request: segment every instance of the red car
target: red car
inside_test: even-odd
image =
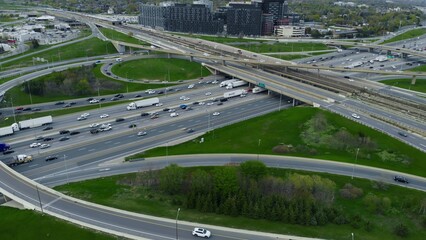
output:
[[[14,110],[19,111],[20,111],[24,109],[23,107],[18,107]]]

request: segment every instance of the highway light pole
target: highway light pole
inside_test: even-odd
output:
[[[180,208],[177,209],[176,222],[176,240],[178,240],[178,218],[180,210]]]
[[[258,149],[257,160],[259,160],[259,155],[260,149],[261,139],[259,139],[258,142]]]
[[[36,189],[37,193],[40,206],[40,207],[42,214],[44,213],[43,210],[42,204],[39,192],[38,186],[36,183]]]
[[[69,182],[69,176],[67,166],[66,159],[66,155],[64,154],[63,156],[65,168],[66,174],[66,180],[67,178],[66,184],[70,183]]]
[[[354,177],[355,166],[357,162],[358,152],[359,154],[359,148],[357,148],[355,162],[353,165],[353,168],[352,175],[351,179],[355,178]]]

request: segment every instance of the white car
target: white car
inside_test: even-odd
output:
[[[143,131],[139,132],[138,132],[137,136],[143,136],[147,135],[147,132]]]
[[[215,112],[211,115],[216,116],[220,115],[220,112]]]
[[[210,106],[214,104],[213,102],[209,102],[205,105]]]
[[[103,114],[99,116],[101,117],[99,118],[106,118],[110,116],[107,114]]]
[[[179,114],[175,112],[174,112],[170,114],[170,117],[175,117],[179,116]]]
[[[95,99],[92,100],[88,102],[92,104],[95,103],[99,103],[99,100]]]
[[[81,116],[76,119],[79,121],[86,120],[87,118],[88,117]]]
[[[163,104],[162,103],[158,103],[154,106],[160,107],[158,106],[163,106]]]
[[[144,91],[146,92],[144,93],[149,93],[150,91],[154,91],[152,89],[148,89]]]
[[[30,148],[33,148],[41,146],[41,143],[39,143],[35,142],[35,143],[30,144]]]
[[[50,144],[43,144],[39,147],[42,149],[49,148],[50,146]]]
[[[188,87],[188,89],[190,89],[194,88],[194,84],[190,84]]]
[[[94,128],[100,125],[97,123],[92,123],[94,124],[90,124],[91,129],[92,128]]]
[[[183,100],[186,101],[191,99],[189,97],[185,97]]]
[[[102,128],[106,128],[111,126],[111,124],[107,123],[105,124],[103,124],[99,127]]]
[[[353,118],[360,119],[360,116],[355,113],[354,113],[351,115]]]
[[[211,82],[213,83],[211,84],[216,84],[220,81],[217,80],[215,80]]]
[[[110,126],[108,126],[104,128],[100,128],[101,131],[107,131],[112,130],[112,127]]]
[[[178,99],[183,100],[187,97],[186,96],[182,96]]]
[[[172,112],[170,113],[177,111],[174,109],[169,109],[168,112]]]
[[[210,238],[211,234],[211,232],[205,229],[201,228],[194,228],[192,232],[192,235],[195,236],[207,238]]]
[[[208,96],[212,94],[211,92],[206,92],[205,95]]]
[[[148,94],[153,94],[157,91],[153,90],[148,91]]]
[[[200,104],[198,105],[204,105],[206,103],[202,101],[198,103]]]
[[[80,116],[88,118],[87,117],[91,115],[88,113],[84,113]]]

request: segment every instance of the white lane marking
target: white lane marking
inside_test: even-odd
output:
[[[49,206],[57,201],[62,199],[62,197],[58,197],[60,198],[57,198],[48,203],[42,206],[45,208],[49,207]]]
[[[95,149],[89,149],[88,152],[91,152],[97,150]]]
[[[119,141],[117,142],[112,143],[115,145],[121,144],[121,142]]]
[[[100,172],[105,171],[107,171],[111,169],[109,168],[102,168],[104,169],[99,169]]]
[[[86,149],[85,147],[78,149],[78,151],[82,151]]]

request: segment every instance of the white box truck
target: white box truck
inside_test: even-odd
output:
[[[12,126],[7,126],[9,127],[4,127],[0,128],[0,137],[4,136],[8,136],[13,134],[14,132]]]
[[[53,119],[52,116],[45,116],[43,117],[35,118],[27,120],[21,121],[17,123],[12,124],[12,127],[14,131],[18,131],[24,129],[38,127],[53,123]]]
[[[266,91],[266,89],[261,87],[255,87],[252,89],[252,93],[258,93]]]
[[[243,89],[241,89],[237,90],[228,92],[225,92],[223,96],[225,98],[229,98],[233,97],[240,96],[243,94],[246,94],[247,92],[247,91]]]
[[[150,106],[154,105],[159,103],[159,98],[155,97],[156,98],[151,98],[137,101],[129,103],[128,107],[127,105],[127,110],[135,110],[139,108]]]
[[[233,82],[240,80],[238,79],[230,79],[232,80],[227,80],[223,81],[218,85],[221,87],[225,87],[229,84]]]
[[[231,89],[237,87],[246,85],[247,83],[246,81],[238,80],[240,81],[236,81],[229,83],[226,87],[226,89]]]

